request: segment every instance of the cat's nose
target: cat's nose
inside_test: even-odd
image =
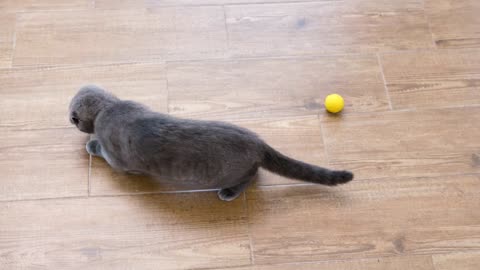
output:
[[[71,122],[76,125],[77,125],[79,121],[78,118],[72,117],[71,118]]]

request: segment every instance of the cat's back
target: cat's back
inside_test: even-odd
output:
[[[99,127],[97,135],[105,148],[116,162],[128,170],[137,170],[152,175],[158,175],[173,179],[186,179],[195,178],[207,180],[214,176],[227,175],[234,168],[241,170],[246,170],[261,160],[263,143],[257,135],[246,129],[223,122],[181,119],[169,115],[154,112],[139,104],[127,102],[120,102],[105,112],[98,121]]]
[[[173,146],[184,148],[188,147],[194,149],[201,147],[216,148],[220,146],[234,148],[239,151],[245,148],[255,147],[261,143],[261,139],[254,133],[246,129],[224,122],[183,119],[168,115],[152,111],[141,104],[129,101],[122,101],[108,109],[99,117],[95,132],[100,136],[105,135],[111,138],[118,138],[124,143],[128,142],[142,148],[154,146],[158,148],[160,145]]]
[[[165,114],[155,113],[147,113],[129,122],[128,127],[129,131],[135,131],[132,135],[136,135],[136,141],[145,147],[149,147],[149,143],[153,143],[158,146],[160,144],[179,148],[183,149],[188,148],[193,150],[197,149],[205,151],[207,149],[232,148],[235,150],[240,151],[251,148],[257,148],[258,144],[261,144],[261,139],[254,133],[248,130],[228,123],[213,121],[192,120],[176,118]]]
[[[99,136],[106,135],[115,134],[119,135],[129,131],[129,126],[137,120],[142,118],[149,113],[149,109],[141,104],[135,102],[129,101],[120,101],[99,113],[95,121],[95,129],[94,133]]]
[[[208,144],[227,144],[232,147],[245,147],[245,144],[261,144],[261,139],[254,133],[247,129],[224,122],[183,119],[152,111],[148,108],[138,103],[130,101],[121,101],[101,113],[97,119],[95,125],[95,133],[100,136],[105,135],[111,138],[118,137],[129,137],[130,141],[135,141],[139,143],[147,143],[156,140],[156,143],[176,143],[187,144],[194,143],[193,148],[197,145]]]

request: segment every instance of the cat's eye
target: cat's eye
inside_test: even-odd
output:
[[[75,117],[72,117],[71,119],[72,123],[77,124],[79,123],[79,119]]]

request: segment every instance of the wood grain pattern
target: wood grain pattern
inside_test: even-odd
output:
[[[81,135],[73,128],[49,128],[33,130],[23,130],[15,128],[0,127],[0,169],[2,176],[0,191],[0,201],[75,196],[86,196],[88,188],[88,155],[85,150],[86,135]]]
[[[480,250],[480,214],[474,211],[480,204],[480,177],[472,176],[396,179],[389,179],[381,181],[357,181],[334,189],[316,186],[303,186],[271,187],[252,190],[247,194],[249,209],[249,220],[255,263],[260,264],[303,261],[374,258],[386,256],[445,253],[453,249],[476,251]]]
[[[326,0],[311,0],[307,1],[303,0],[240,0],[95,0],[95,8],[102,9],[114,9],[143,8],[148,8],[162,6],[187,6],[210,5],[218,5],[241,4],[247,4],[270,3],[277,3],[286,2],[290,3],[295,2],[305,2],[322,1]]]
[[[17,202],[0,204],[0,227],[2,243],[0,247],[0,262],[4,269],[31,268],[68,269],[159,269],[185,269],[244,265],[250,263],[250,253],[245,214],[242,199],[229,203],[219,202],[215,194],[199,193],[197,194],[111,197]]]
[[[478,25],[480,25],[480,18],[477,16],[480,11],[480,2],[476,0],[425,0],[425,8],[431,26],[433,37],[437,46],[441,48],[480,48],[480,31]]]
[[[345,96],[346,104],[345,113],[353,112],[376,111],[388,110],[388,104],[383,83],[376,58],[372,55],[365,56],[344,56],[291,59],[261,59],[194,62],[181,62],[169,63],[167,67],[169,87],[169,112],[176,115],[199,118],[230,120],[242,118],[253,118],[316,114],[323,110],[323,101],[326,95],[333,92],[337,92]]]
[[[394,109],[440,107],[459,106],[480,104],[480,49],[464,49],[462,50],[444,50],[386,54],[382,55],[381,60],[387,85],[392,103]]]
[[[26,13],[19,15],[17,25],[17,38],[14,66],[31,65],[43,65],[54,64],[58,65],[88,63],[147,61],[154,59],[168,59],[199,58],[223,56],[225,48],[225,37],[224,13],[222,7],[210,7],[174,8],[164,8],[144,10],[95,11],[52,12]]]
[[[476,123],[480,122],[480,107],[464,107],[466,108],[417,111],[391,112],[379,114],[345,115],[341,117],[324,117],[322,121],[325,141],[324,142],[329,158],[330,164],[339,168],[347,168],[354,171],[357,179],[375,179],[389,177],[410,177],[447,175],[480,172],[479,152],[480,142],[477,138],[480,136],[480,126]]]
[[[383,258],[373,259],[352,260],[342,261],[333,261],[305,263],[300,263],[268,265],[257,265],[245,267],[233,268],[231,270],[403,270],[407,269],[424,270],[434,270],[431,257],[429,256],[402,256],[400,257]]]
[[[337,53],[366,52],[375,52],[389,50],[400,50],[432,47],[431,35],[424,13],[421,1],[360,1],[328,1],[309,3],[286,4],[244,5],[226,7],[227,25],[229,36],[229,47],[232,55],[239,56],[266,55],[303,55]]]
[[[474,0],[69,0],[0,0],[0,269],[104,269],[361,270],[464,270],[477,269],[480,264],[480,58],[480,1]],[[102,159],[89,157],[84,148],[89,136],[78,131],[68,122],[68,104],[80,85],[98,84],[122,98],[139,101],[160,112],[196,119],[224,120],[253,130],[278,150],[294,158],[325,167],[352,170],[357,178],[350,184],[332,188],[290,180],[261,170],[256,182],[245,195],[230,203],[219,201],[214,191],[194,192],[177,190],[144,177],[116,174]],[[325,95],[336,92],[345,97],[346,107],[341,115],[329,115],[323,109]]]
[[[42,1],[34,0],[2,0],[0,3],[0,12],[17,12],[36,11],[40,10],[44,11],[61,10],[77,10],[91,8],[93,7],[93,1],[89,0],[71,0],[67,1],[61,0],[40,0]]]
[[[436,270],[452,270],[456,269],[469,270],[475,270],[479,268],[480,262],[480,252],[464,252],[462,253],[455,253],[435,255],[433,257],[433,261]]]
[[[0,31],[0,68],[6,68],[11,67],[12,63],[13,50],[14,42],[14,36],[15,16],[10,14],[3,14],[0,17],[0,26],[1,24]]]
[[[87,84],[98,84],[122,98],[133,99],[146,104],[159,111],[167,112],[167,93],[164,67],[163,63],[153,64],[117,64],[98,66],[56,67],[34,68],[19,68],[8,70],[0,70],[0,83],[2,87],[0,94],[0,126],[14,127],[23,129],[38,128],[71,127],[68,118],[68,106],[72,97],[81,86]]]

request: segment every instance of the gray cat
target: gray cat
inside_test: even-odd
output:
[[[86,146],[88,153],[104,158],[112,168],[122,172],[147,175],[178,187],[197,189],[219,189],[218,196],[221,200],[230,201],[238,197],[253,180],[260,166],[274,173],[287,177],[330,186],[346,183],[353,179],[353,173],[346,171],[333,171],[292,159],[276,151],[251,131],[228,123],[211,121],[187,120],[152,111],[138,102],[121,100],[109,93],[95,86],[84,86],[73,98],[70,105],[70,120],[80,131],[96,135],[96,139],[90,140]]]

